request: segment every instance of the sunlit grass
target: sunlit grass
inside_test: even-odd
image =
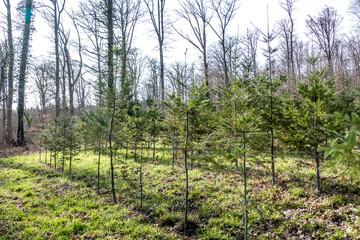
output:
[[[90,151],[80,153],[73,162],[72,173],[68,172],[68,163],[66,163],[64,175],[40,162],[37,154],[0,160],[0,239],[163,239],[182,239],[185,181],[184,169],[180,157],[173,170],[171,164],[171,150],[158,149],[156,162],[152,163],[152,153],[143,150],[142,155],[145,162],[143,170],[144,192],[144,203],[142,211],[139,206],[139,162],[134,162],[133,157],[134,151],[129,149],[127,161],[125,158],[125,150],[117,151],[115,162],[115,188],[119,204],[113,205],[111,194],[109,156],[104,153],[101,157],[100,195],[97,194],[97,153]],[[252,163],[249,176],[249,192],[250,206],[249,226],[251,239],[295,239],[299,236],[317,239],[356,239],[360,233],[360,186],[343,178],[332,178],[325,174],[322,183],[323,193],[317,193],[315,186],[315,169],[311,160],[284,157],[277,159],[276,164],[278,184],[273,187],[267,164]],[[189,220],[190,238],[197,239],[230,239],[243,238],[244,213],[243,204],[243,186],[242,175],[229,166],[223,170],[208,171],[204,168],[193,167],[190,171],[190,192],[189,196],[190,208]],[[142,154],[138,149],[138,158]]]

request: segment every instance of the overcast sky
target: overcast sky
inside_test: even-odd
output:
[[[237,12],[236,17],[232,22],[232,34],[236,35],[238,31],[240,35],[244,33],[247,28],[252,28],[252,23],[259,28],[266,31],[266,17],[267,5],[269,6],[270,26],[274,26],[276,22],[285,17],[287,13],[279,6],[279,0],[240,0],[240,7]],[[342,23],[342,27],[343,31],[348,31],[351,23],[349,14],[347,12],[350,0],[298,0],[295,5],[294,17],[295,19],[295,32],[302,38],[306,38],[305,33],[306,32],[305,21],[308,15],[316,15],[325,5],[330,6],[335,8],[344,19]],[[51,31],[41,18],[41,14],[37,14],[35,20],[35,26],[37,31],[34,33],[31,52],[32,56],[46,56],[52,50],[53,46],[48,37],[51,36]],[[150,24],[142,23],[137,26],[134,46],[140,48],[147,55],[157,57],[157,53],[155,49],[156,45],[155,39],[151,40],[150,31],[152,26]],[[176,60],[183,61],[185,49],[189,48],[188,53],[190,58],[199,55],[197,51],[189,44],[174,33],[172,37],[173,41],[169,43],[169,48],[166,54],[168,61]],[[168,10],[171,16],[176,17],[171,11],[179,6],[178,1],[174,0],[168,0],[167,3]],[[75,8],[80,0],[67,0],[67,9]],[[15,8],[20,0],[11,0],[12,7]],[[209,38],[212,42],[216,41],[216,37],[209,32]],[[1,12],[5,13],[3,2],[1,0],[0,7]],[[191,58],[189,61],[195,60]],[[146,14],[145,18],[149,17]]]

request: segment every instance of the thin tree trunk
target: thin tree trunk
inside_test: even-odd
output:
[[[155,140],[153,136],[153,164],[155,161]]]
[[[1,69],[1,79],[4,79],[4,83],[2,91],[2,95],[5,99],[7,97],[6,88],[7,86],[5,74],[5,64],[4,64]],[[7,122],[6,115],[6,101],[3,101],[2,116],[2,129],[6,129],[6,120]],[[4,139],[6,142],[6,135],[5,133]]]
[[[272,183],[275,184],[275,171],[274,152],[274,142],[273,123],[273,93],[274,89],[273,88],[272,69],[272,54],[270,42],[270,37],[269,18],[269,14],[267,9],[267,38],[268,51],[269,67],[270,87],[270,124],[271,144],[271,159],[272,179]]]
[[[245,153],[246,145],[246,134],[244,131],[243,136],[243,141],[244,139],[243,146],[244,151],[243,156],[243,165],[244,183],[244,196],[245,214],[245,240],[249,239],[248,238],[248,210],[247,193],[247,179],[246,162],[246,151]]]
[[[31,25],[31,21],[33,2],[32,0],[26,0],[26,16],[24,30],[22,49],[21,57],[20,70],[19,80],[18,95],[19,93],[18,102],[18,124],[17,139],[17,143],[20,147],[25,145],[24,126],[24,114],[25,102],[24,104],[25,96],[25,87],[26,69],[28,56]]]
[[[141,146],[141,150],[140,163],[140,211],[142,211],[143,207],[143,182],[142,169],[143,161],[142,157],[143,151],[143,146]]]
[[[60,63],[59,44],[59,29],[60,17],[58,14],[57,4],[57,0],[53,1],[54,10],[53,15],[54,13],[54,27],[55,47],[55,96],[55,113],[57,119],[60,115]]]
[[[109,141],[110,159],[111,177],[112,194],[113,196],[114,204],[116,204],[117,203],[116,198],[115,192],[114,175],[113,159],[112,142],[112,134],[114,121],[115,109],[115,99],[112,99],[113,103],[112,115],[111,116],[111,121],[109,135]]]
[[[236,100],[234,101],[234,105],[235,121],[235,143],[236,143],[237,143],[238,139],[238,132],[236,128],[237,120],[237,109]],[[236,167],[237,169],[239,166],[238,159],[237,157],[235,161]],[[235,144],[235,151],[236,149],[236,144]]]
[[[72,147],[70,147],[70,150],[69,155],[70,153],[69,158],[69,171],[71,174],[72,168]]]
[[[271,127],[271,155],[271,162],[272,178],[272,182],[275,186],[276,181],[275,168],[274,149],[274,139],[273,128]]]
[[[72,168],[72,152],[73,140],[72,129],[69,131],[71,131],[70,134],[71,143],[69,147],[69,171],[71,174]]]
[[[101,153],[101,149],[100,151],[101,147],[100,139],[99,137],[98,145],[99,149],[98,158],[98,167],[97,171],[98,169],[97,178],[97,187],[98,193],[100,196],[100,167]]]
[[[272,182],[275,186],[276,180],[275,169],[274,144],[274,137],[273,120],[273,83],[271,78],[271,85],[270,108],[270,128],[271,146],[271,162],[272,178]],[[270,75],[271,77],[271,74]]]
[[[174,170],[175,160],[175,127],[173,130],[173,141],[172,156],[172,167]]]
[[[63,143],[64,144],[63,148],[62,159],[62,173],[64,173],[65,157],[65,153],[66,147],[65,149],[65,144]],[[65,120],[63,117],[63,135],[64,139],[66,139],[66,135],[65,124]]]
[[[321,192],[320,183],[320,162],[318,149],[318,145],[316,144],[315,148],[315,152],[316,168],[316,176],[317,184],[316,184],[318,192]]]
[[[61,170],[63,174],[64,171],[65,157],[65,148],[63,148],[62,161],[62,165]]]
[[[228,70],[228,62],[226,57],[226,53],[225,38],[224,33],[223,35],[223,40],[221,42],[223,55],[224,69],[225,82],[225,86],[228,88],[230,88],[230,82]]]
[[[203,57],[204,71],[205,82],[206,86],[209,86],[209,78],[208,74],[209,76],[208,71],[209,73],[208,69],[208,65],[207,58],[206,49],[204,49]]]
[[[164,64],[163,47],[163,41],[159,42],[160,50],[160,75],[161,87],[161,91],[162,109],[162,113],[164,117],[165,111],[165,107],[163,102],[165,101],[165,93],[164,74]]]
[[[185,145],[184,162],[186,178],[186,185],[185,200],[185,204],[184,223],[184,234],[186,237],[187,233],[187,227],[188,209],[188,197],[189,193],[188,184],[189,180],[187,162],[187,157],[188,143],[189,135],[188,137],[189,127],[189,115],[187,110],[186,117],[186,138]]]
[[[122,16],[121,19],[121,24],[122,30],[121,28],[122,36],[121,43],[122,41],[121,48],[121,84],[122,87],[125,82],[127,73],[126,71],[127,65],[126,67],[127,59],[126,41],[126,34],[124,29],[124,20]]]
[[[126,151],[125,160],[127,160],[128,156],[128,142],[126,142]]]

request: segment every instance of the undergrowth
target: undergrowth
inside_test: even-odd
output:
[[[205,167],[192,167],[190,171],[190,210],[188,224],[189,236],[183,237],[183,221],[185,178],[183,166],[179,163],[172,168],[167,149],[158,149],[157,160],[152,162],[152,155],[144,152],[143,184],[144,196],[143,210],[140,208],[139,163],[133,161],[130,153],[126,162],[124,153],[118,153],[115,164],[116,194],[119,203],[114,205],[111,198],[109,158],[102,155],[101,165],[100,196],[97,192],[97,155],[92,153],[81,153],[73,164],[71,173],[67,172],[63,173],[44,164],[44,155],[40,164],[38,154],[0,159],[0,239],[184,239],[243,239],[244,230],[243,187],[242,175],[231,168],[224,170],[210,171]],[[253,164],[250,170],[249,194],[250,200],[249,229],[250,239],[360,239],[360,186],[358,180],[349,180],[344,177],[333,178],[330,172],[323,172],[322,186],[323,192],[317,193],[315,185],[315,169],[311,161],[287,157],[277,159],[277,184],[272,186],[270,172],[266,165]]]

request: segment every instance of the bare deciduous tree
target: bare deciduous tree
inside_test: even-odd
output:
[[[357,26],[360,27],[360,0],[352,0],[349,7],[349,11],[355,18],[357,22],[358,20]]]
[[[177,33],[191,44],[201,52],[203,60],[204,77],[206,85],[209,86],[209,77],[208,54],[208,49],[207,30],[209,26],[211,18],[213,18],[209,15],[208,8],[204,0],[192,0],[190,1],[181,2],[182,9],[176,11],[179,17],[185,20],[188,24],[194,36],[193,38],[187,33],[181,30],[174,28]]]
[[[121,48],[120,54],[121,58],[121,66],[120,75],[121,85],[123,85],[126,79],[127,75],[128,67],[127,69],[128,56],[132,47],[134,32],[137,22],[141,18],[143,14],[140,10],[141,0],[131,1],[133,0],[123,0],[119,1],[116,1],[117,14],[115,23],[118,29],[120,29],[120,34],[119,39],[117,39]]]
[[[74,14],[68,16],[72,21],[77,33],[77,49],[79,60],[75,60],[71,57],[71,53],[69,40],[70,36],[70,32],[66,33],[62,27],[61,32],[61,36],[63,59],[63,63],[65,71],[67,71],[67,76],[68,88],[69,98],[70,116],[75,116],[74,97],[74,89],[77,82],[81,77],[82,73],[83,62],[82,53],[82,47],[80,35],[77,24],[75,20]],[[63,90],[65,96],[65,80]],[[64,80],[66,79],[65,73],[63,76]]]
[[[132,94],[133,94],[135,100],[137,99],[138,95],[138,91],[140,80],[145,69],[146,65],[146,61],[139,49],[133,48],[130,52],[128,60],[129,76],[132,79],[133,83],[133,90]]]
[[[42,123],[44,122],[44,118],[47,113],[46,108],[46,104],[48,100],[48,98],[50,87],[50,80],[55,78],[54,77],[55,68],[53,62],[47,60],[43,60],[43,61],[34,64],[32,70],[35,82],[36,87],[36,91],[39,96],[41,109],[40,110],[40,122]]]
[[[6,129],[6,109],[7,89],[7,76],[6,72],[7,68],[7,63],[8,53],[6,47],[6,38],[4,42],[0,42],[0,104],[2,104],[2,129]],[[0,140],[6,140],[6,132],[3,136],[3,139]]]
[[[219,25],[217,30],[211,23],[210,26],[218,38],[222,53],[221,55],[222,57],[221,62],[223,66],[223,70],[225,83],[225,86],[230,87],[229,66],[230,65],[229,60],[227,56],[227,52],[229,51],[228,35],[228,31],[229,25],[231,21],[235,16],[236,11],[239,7],[238,2],[240,0],[210,0],[210,4],[217,17]]]
[[[166,13],[165,8],[166,0],[144,0],[146,6],[155,32],[157,37],[159,50],[160,60],[160,74],[161,96],[161,100],[164,101],[165,99],[165,79],[164,54],[164,48],[166,33],[166,27],[167,23],[165,20],[165,15]],[[164,106],[163,104],[162,110],[164,111]]]
[[[94,85],[95,90],[96,88],[97,104],[100,106],[104,106],[105,86],[106,73],[104,71],[104,66],[106,61],[105,42],[105,38],[103,33],[106,32],[106,16],[100,13],[105,11],[105,7],[103,2],[91,1],[88,1],[79,3],[79,9],[76,14],[75,19],[78,26],[86,36],[88,41],[82,43],[82,51],[85,56],[90,60],[90,64],[84,63],[84,67],[90,72],[94,73],[97,79]]]
[[[55,61],[56,66],[55,69],[55,112],[56,118],[60,116],[61,109],[60,104],[60,60],[59,37],[59,32],[61,21],[61,16],[65,8],[65,6],[66,0],[61,0],[61,2],[57,0],[48,0],[50,1],[50,5],[46,5],[46,9],[42,12],[42,15],[49,25],[53,30],[54,38]]]
[[[360,81],[360,36],[358,35],[355,35],[348,37],[346,41],[347,53],[350,60],[350,64],[349,64],[352,70],[352,75],[354,79],[354,85],[358,87],[359,87]]]
[[[325,7],[316,17],[308,16],[310,18],[306,21],[306,25],[312,35],[315,36],[315,41],[321,50],[325,55],[329,69],[329,74],[333,76],[333,65],[332,61],[338,42],[338,37],[337,35],[342,18],[340,17],[335,9],[331,7]]]
[[[159,100],[160,96],[159,83],[160,74],[159,71],[159,63],[156,59],[152,58],[149,58],[148,61],[148,66],[149,76],[148,81],[145,86],[146,90],[147,99]]]
[[[294,4],[297,0],[286,0],[282,2],[281,1],[280,6],[287,12],[288,18],[284,19],[279,22],[280,30],[281,30],[280,34],[283,39],[285,50],[287,73],[288,75],[295,76],[295,71],[294,50],[294,44],[295,40],[294,29],[294,17],[293,19]]]
[[[260,35],[260,31],[257,29],[252,30],[248,29],[246,33],[242,38],[241,42],[242,40],[243,48],[242,46],[243,53],[247,59],[248,57],[252,63],[252,71],[254,76],[258,76],[258,64],[257,59],[258,43]]]

